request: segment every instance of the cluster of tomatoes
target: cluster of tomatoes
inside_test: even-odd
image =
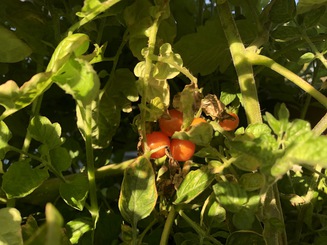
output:
[[[178,161],[186,161],[192,158],[196,147],[194,143],[188,140],[178,139],[171,139],[171,136],[176,132],[180,131],[183,123],[183,113],[175,109],[172,109],[168,111],[169,113],[169,117],[162,116],[159,120],[159,125],[160,131],[155,131],[151,133],[146,135],[147,143],[151,151],[160,147],[163,148],[151,154],[151,158],[157,159],[163,157],[166,153],[165,148],[169,147],[172,158]],[[229,131],[234,130],[238,126],[239,120],[238,116],[234,113],[229,113],[233,119],[226,119],[219,122],[220,125],[224,130]],[[191,127],[197,125],[201,123],[207,123],[205,119],[201,118],[194,118],[191,124]]]

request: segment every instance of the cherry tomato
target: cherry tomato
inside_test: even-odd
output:
[[[162,132],[166,134],[167,136],[171,137],[176,131],[180,131],[183,123],[183,113],[175,109],[172,109],[168,111],[170,116],[170,118],[161,117],[159,120],[159,126]]]
[[[151,150],[155,149],[159,147],[164,146],[170,147],[170,140],[168,137],[168,136],[161,132],[155,131],[151,133],[146,135],[147,141],[147,143],[150,149]],[[151,158],[155,158],[155,159],[163,157],[165,154],[165,148],[163,148],[151,154]]]
[[[233,117],[233,119],[224,119],[224,120],[219,122],[219,125],[226,131],[230,131],[234,130],[238,127],[239,123],[239,119],[238,115],[232,112],[229,112],[227,113]]]
[[[202,118],[198,117],[200,118],[194,118],[191,124],[191,126],[195,126],[201,123],[206,123],[206,120]]]
[[[172,139],[170,145],[171,154],[174,159],[178,161],[186,161],[192,158],[193,155],[195,151],[195,144],[192,142],[188,140],[174,139]]]

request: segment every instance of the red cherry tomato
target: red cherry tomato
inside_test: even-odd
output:
[[[232,112],[228,112],[229,115],[233,117],[230,119],[225,119],[219,122],[219,125],[226,131],[230,131],[234,130],[238,127],[239,123],[239,119],[238,115]]]
[[[192,158],[193,155],[195,151],[195,144],[192,142],[188,140],[174,139],[172,139],[170,145],[171,154],[174,159],[178,161],[186,161]]]
[[[146,135],[147,141],[147,143],[151,151],[152,150],[162,146],[170,147],[170,140],[168,137],[168,136],[161,132],[156,131]],[[151,158],[153,158],[155,159],[163,157],[165,154],[165,148],[163,148],[151,154]]]
[[[202,118],[194,118],[191,124],[191,126],[195,126],[201,123],[206,123],[206,120]]]
[[[183,113],[175,109],[170,109],[169,112],[170,118],[161,117],[159,120],[159,126],[162,132],[166,134],[167,136],[171,137],[176,131],[180,131],[183,123]]]

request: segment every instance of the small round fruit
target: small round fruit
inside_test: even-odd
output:
[[[176,131],[180,131],[183,123],[183,113],[175,109],[172,109],[168,111],[169,113],[170,118],[161,117],[159,120],[159,126],[162,132],[166,134],[167,136],[171,137]]]
[[[194,118],[191,124],[191,126],[195,126],[201,123],[206,123],[206,120],[202,118],[198,117],[200,118]]]
[[[162,146],[170,147],[170,140],[167,135],[164,134],[164,133],[157,131],[155,131],[151,133],[146,135],[147,141],[148,147],[149,145],[150,150],[154,150],[155,149]],[[151,154],[151,158],[153,158],[155,159],[163,157],[165,154],[165,148],[163,148]]]
[[[238,127],[239,123],[239,119],[238,115],[232,112],[228,112],[228,114],[233,118],[227,119],[225,119],[219,122],[219,125],[226,131],[232,131],[236,129]]]
[[[174,159],[178,161],[186,161],[192,158],[193,155],[195,151],[195,144],[192,142],[188,140],[174,139],[172,139],[170,145],[171,154]]]

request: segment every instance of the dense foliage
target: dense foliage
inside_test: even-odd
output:
[[[327,61],[324,56],[327,50],[327,0],[321,0],[208,0],[47,0],[0,0],[0,185],[0,244],[162,244],[315,244],[324,244],[327,237],[327,189],[325,169],[327,165],[327,138],[324,134],[327,127],[327,99],[326,94]]]

